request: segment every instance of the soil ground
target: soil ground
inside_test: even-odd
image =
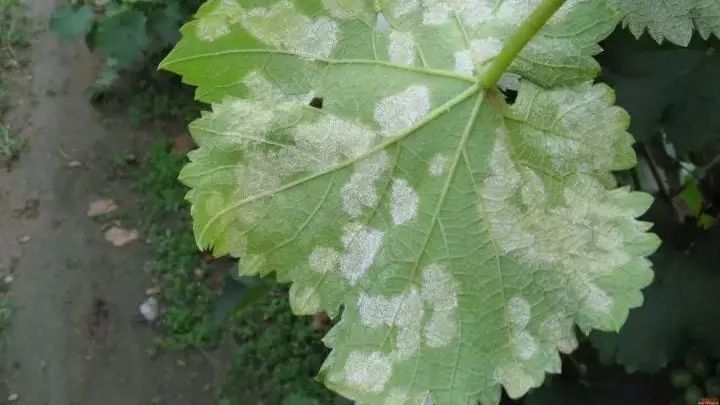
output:
[[[145,298],[145,289],[151,287],[149,275],[142,269],[150,256],[150,248],[141,240],[119,248],[104,241],[102,224],[92,221],[86,214],[89,202],[101,198],[114,198],[125,210],[137,209],[136,196],[126,182],[112,178],[109,157],[126,150],[141,149],[147,134],[131,129],[124,118],[112,119],[96,111],[90,104],[86,91],[96,77],[98,62],[82,45],[64,43],[46,29],[49,16],[58,0],[27,0],[28,16],[36,28],[24,68],[12,75],[10,85],[12,108],[5,120],[11,130],[26,140],[28,147],[9,171],[0,170],[0,272],[10,301],[15,307],[11,325],[4,333],[3,403],[10,396],[16,404],[53,405],[212,404],[217,374],[209,360],[202,356],[178,357],[167,353],[153,360],[147,353],[153,338],[152,328],[138,316],[138,306]],[[83,163],[81,167],[72,167],[71,160]]]

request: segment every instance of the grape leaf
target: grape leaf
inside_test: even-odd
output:
[[[693,30],[697,29],[702,38],[707,39],[713,34],[720,37],[720,2],[712,0],[610,0],[608,1],[619,8],[623,15],[623,23],[638,39],[646,30],[651,37],[660,43],[666,40],[678,45],[685,46],[689,44],[693,34]]]
[[[700,148],[718,137],[720,133],[720,117],[715,113],[714,106],[720,103],[720,55],[715,50],[717,42],[693,41],[687,49],[668,45],[659,46],[651,40],[635,40],[628,34],[616,32],[604,44],[605,52],[598,58],[603,66],[602,79],[616,90],[619,104],[629,112],[632,118],[630,132],[640,141],[644,141],[657,134],[662,130],[681,155]]]
[[[497,89],[482,90],[476,81],[538,1],[436,1],[396,0],[252,1],[245,7],[232,0],[206,2],[194,21],[182,28],[183,39],[160,66],[182,74],[185,81],[198,86],[197,97],[214,105],[189,127],[200,148],[192,152],[180,179],[188,186],[197,244],[241,259],[242,275],[277,273],[278,280],[291,282],[290,302],[295,314],[312,314],[321,310],[342,318],[324,340],[333,349],[319,374],[326,385],[359,403],[498,403],[502,385],[513,398],[542,383],[545,372],[560,372],[559,353],[575,349],[574,324],[583,329],[619,330],[630,309],[643,303],[640,291],[653,277],[646,256],[655,250],[659,241],[637,217],[650,206],[651,196],[616,187],[610,171],[633,167],[635,160],[626,112],[615,106],[611,89],[590,82],[599,69],[592,56],[618,19],[604,1],[568,1],[520,54],[500,84],[519,91],[511,106]]]
[[[50,27],[57,35],[66,40],[72,41],[89,32],[94,22],[94,14],[92,9],[89,5],[76,6],[64,4],[57,7],[53,12],[50,18]]]
[[[592,344],[597,348],[601,357],[624,366],[627,371],[656,372],[688,347],[700,345],[709,357],[720,357],[720,343],[717,338],[720,333],[720,308],[717,304],[720,287],[720,256],[714,254],[720,241],[720,230],[716,229],[696,243],[689,254],[663,247],[653,258],[656,265],[656,280],[645,290],[645,303],[643,307],[632,311],[624,328],[617,334],[593,332],[590,336]]]
[[[95,35],[94,42],[95,46],[103,51],[111,58],[117,61],[120,67],[124,67],[139,61],[149,42],[149,38],[146,31],[146,17],[142,12],[130,9],[125,9],[104,18],[99,24]]]

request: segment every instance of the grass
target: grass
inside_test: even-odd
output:
[[[177,176],[186,159],[169,153],[172,145],[167,139],[155,142],[135,175],[135,184],[141,193],[146,231],[151,235],[156,252],[154,260],[148,263],[148,268],[162,288],[161,299],[167,309],[159,324],[160,329],[156,348],[179,350],[214,347],[219,341],[221,333],[220,326],[212,315],[217,295],[213,290],[209,276],[211,268],[203,259],[195,244],[190,222],[189,208],[184,199],[185,189],[177,180]]]
[[[2,297],[0,300],[0,335],[4,334],[4,333],[9,325],[11,319],[14,312],[14,308],[8,301],[6,297]]]
[[[230,371],[224,391],[227,404],[247,404],[260,399],[269,404],[317,404],[350,403],[342,400],[313,379],[329,351],[320,340],[327,330],[313,328],[311,317],[297,317],[292,314],[288,301],[287,290],[281,287],[276,287],[264,295],[253,305],[247,305],[235,311],[229,318],[229,328],[238,346],[231,359]]]
[[[22,14],[20,0],[0,0],[0,70],[15,68],[19,66],[18,59],[16,53],[16,49],[27,47],[29,43],[28,39],[27,22]]]
[[[26,28],[26,21],[22,14],[19,0],[0,0],[0,80],[6,71],[14,69],[19,66],[16,49],[27,47],[29,43]],[[7,166],[18,157],[25,145],[24,141],[12,135],[9,128],[0,121],[0,165]],[[0,119],[8,107],[4,87],[0,86]]]
[[[4,124],[0,123],[0,165],[8,165],[16,159],[25,147],[25,143],[23,140],[11,135],[8,129]]]

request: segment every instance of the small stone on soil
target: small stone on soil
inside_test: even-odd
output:
[[[101,199],[94,201],[90,202],[87,212],[87,217],[95,217],[111,213],[117,210],[119,207],[113,200],[109,199]]]
[[[104,235],[106,240],[114,245],[114,246],[119,247],[123,246],[133,241],[137,240],[140,236],[138,231],[134,229],[130,230],[117,226],[113,226],[105,231]]]
[[[146,321],[152,322],[158,318],[159,314],[159,305],[158,300],[154,297],[150,297],[144,301],[139,307],[139,311]]]

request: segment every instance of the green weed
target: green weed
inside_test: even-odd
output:
[[[29,43],[26,20],[22,13],[20,0],[0,0],[0,69],[16,68],[19,64],[16,49],[27,47]]]
[[[168,140],[159,140],[152,145],[149,153],[145,158],[141,168],[136,177],[136,184],[142,195],[142,203],[149,220],[155,220],[159,216],[178,213],[182,210],[184,215],[189,209],[183,197],[187,190],[178,180],[179,173],[186,161],[185,157],[171,154],[172,143]]]
[[[7,127],[0,122],[0,165],[8,165],[17,158],[24,148],[25,142],[21,139],[11,135]]]
[[[205,276],[209,271],[208,265],[203,261],[195,243],[190,222],[189,206],[184,202],[185,189],[176,179],[185,159],[170,154],[171,142],[163,140],[154,143],[149,153],[144,159],[136,175],[136,186],[141,192],[141,200],[145,215],[144,221],[152,237],[156,252],[155,259],[148,264],[149,269],[162,287],[161,298],[167,309],[160,322],[160,335],[157,340],[157,347],[178,350],[190,348],[208,348],[216,345],[220,338],[220,325],[212,316],[213,307],[217,298]]]
[[[4,333],[9,325],[12,316],[14,312],[14,307],[8,302],[7,298],[3,297],[4,298],[0,298],[0,335]]]
[[[313,329],[311,317],[294,317],[288,304],[287,289],[275,288],[260,299],[253,305],[248,305],[230,315],[228,325],[238,345],[238,350],[232,355],[230,372],[223,392],[226,403],[233,404],[243,404],[256,403],[261,399],[265,403],[279,404],[291,398],[301,397],[309,399],[305,403],[329,404],[334,403],[346,403],[313,379],[329,350],[320,341],[326,331]]]

